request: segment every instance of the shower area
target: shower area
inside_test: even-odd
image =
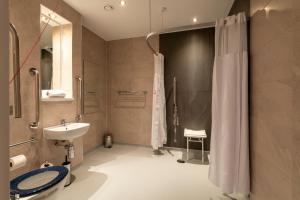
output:
[[[182,149],[187,149],[186,153],[182,154],[181,159],[177,159],[177,163],[193,163],[201,157],[201,164],[209,165],[208,177],[216,186],[220,187],[225,194],[249,194],[250,189],[249,180],[249,152],[248,75],[248,52],[247,19],[245,11],[222,18],[216,19],[216,23],[209,23],[199,24],[197,29],[163,30],[159,32],[159,52],[154,51],[148,41],[151,36],[158,33],[150,33],[147,37],[148,44],[154,55],[154,73],[152,127],[152,147],[155,153],[159,152],[159,148],[166,147]],[[201,150],[200,156],[195,150],[190,157],[190,149]],[[162,22],[164,13],[162,8]],[[206,157],[204,151],[208,152]]]
[[[161,34],[159,39],[160,47],[160,51],[164,56],[165,61],[164,69],[166,105],[167,135],[167,147],[187,148],[187,139],[184,135],[184,129],[197,130],[205,130],[207,137],[204,141],[204,150],[209,152],[210,148],[211,122],[212,83],[215,48],[215,27],[205,27],[201,29],[179,32]],[[201,143],[191,142],[189,148],[194,149],[202,149]]]

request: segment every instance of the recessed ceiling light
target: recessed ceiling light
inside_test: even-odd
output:
[[[195,23],[198,21],[196,17],[194,17],[193,20],[194,24]]]
[[[127,3],[123,0],[120,2],[120,4],[123,8],[126,4]]]
[[[111,5],[108,4],[104,6],[104,10],[107,11],[111,11],[115,8]]]

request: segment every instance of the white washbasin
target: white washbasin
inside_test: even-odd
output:
[[[51,140],[67,140],[71,142],[75,139],[82,136],[88,132],[90,125],[89,123],[66,123],[65,125],[61,125],[45,128],[43,130],[43,134],[46,139]]]

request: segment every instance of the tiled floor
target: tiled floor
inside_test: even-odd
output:
[[[178,150],[173,150],[170,152],[164,151],[164,155],[154,156],[150,148],[124,145],[116,145],[111,149],[99,148],[85,156],[83,164],[72,172],[77,177],[72,185],[64,190],[61,194],[59,200],[210,200],[231,199],[221,195],[220,191],[208,181],[208,165],[193,164],[191,163],[180,164],[175,161],[182,156],[182,152]]]

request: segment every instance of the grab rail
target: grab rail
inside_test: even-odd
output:
[[[15,76],[14,79],[14,112],[15,118],[21,118],[22,116],[21,100],[20,85],[20,65],[19,46],[19,38],[16,30],[13,24],[11,23],[9,23],[9,30],[12,36],[13,48],[13,76]]]
[[[30,123],[29,127],[32,129],[37,129],[39,127],[40,109],[40,85],[39,81],[40,77],[39,71],[35,68],[30,68],[29,73],[33,76],[35,76],[35,103],[36,107],[35,114],[35,121]]]
[[[29,143],[34,143],[38,141],[33,137],[32,138],[26,141],[21,142],[9,145],[10,148],[18,146]]]
[[[83,89],[84,85],[83,87],[83,81],[81,77],[79,76],[76,77],[76,78],[78,81],[78,94],[79,98],[80,106],[79,112],[76,117],[76,121],[80,121],[82,118],[82,117],[84,110],[83,91],[84,87]]]

